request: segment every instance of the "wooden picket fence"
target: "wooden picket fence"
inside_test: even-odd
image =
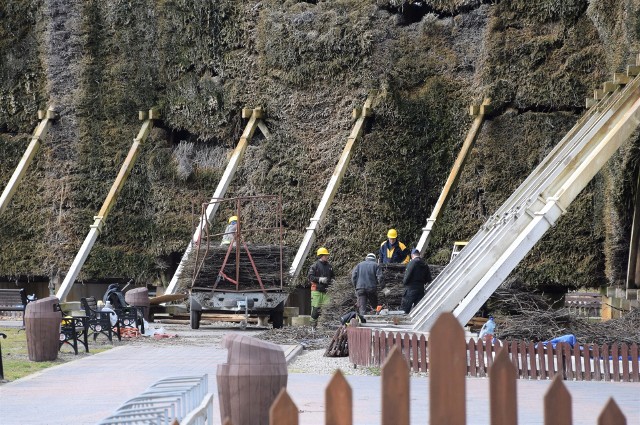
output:
[[[435,343],[430,345],[429,359],[431,366],[429,382],[429,424],[466,425],[466,398],[465,382],[468,371],[467,352],[465,346],[463,329],[451,313],[443,313],[431,329],[430,337]],[[402,353],[400,345],[394,344],[385,357],[381,372],[382,385],[381,406],[381,425],[410,425],[410,379],[408,357]],[[517,424],[516,380],[518,376],[518,370],[510,359],[508,349],[502,348],[498,352],[488,370],[489,374],[491,425],[508,425]],[[337,370],[325,391],[325,423],[335,425],[349,425],[353,424],[352,393],[351,388],[341,373]],[[571,397],[564,384],[561,375],[557,374],[544,398],[544,424],[572,425]],[[299,425],[298,408],[283,388],[270,409],[270,425]],[[609,399],[597,420],[598,425],[626,425],[626,418],[613,399]],[[222,424],[232,425],[228,418]]]
[[[557,345],[518,341],[504,342],[508,357],[516,369],[518,379],[553,379],[557,374],[567,380],[640,382],[640,365],[638,344],[617,344],[607,345],[587,344],[582,346],[563,343]],[[348,343],[350,360],[354,365],[369,366],[381,366],[394,347],[398,348],[413,372],[427,372],[429,368],[429,344],[424,335],[395,332],[386,332],[364,327],[348,326]],[[475,341],[472,337],[466,344],[466,376],[483,377],[487,375],[498,350],[504,345],[498,340],[495,345],[482,340]]]

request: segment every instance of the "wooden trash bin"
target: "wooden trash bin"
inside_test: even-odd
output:
[[[149,321],[149,311],[150,303],[148,293],[148,289],[145,287],[140,287],[129,290],[125,294],[125,301],[130,305],[138,307],[143,307],[144,315],[145,320]]]
[[[229,334],[224,337],[223,344],[228,350],[228,356],[227,363],[218,365],[217,376],[218,392],[220,403],[221,423],[228,417],[234,425],[248,425],[269,424],[269,409],[282,388],[286,388],[288,376],[286,361],[284,353],[278,345],[239,334]]]
[[[28,353],[29,360],[38,362],[55,360],[58,355],[60,335],[61,315],[60,311],[54,311],[54,305],[59,303],[58,297],[47,297],[27,304],[25,312],[25,325]]]

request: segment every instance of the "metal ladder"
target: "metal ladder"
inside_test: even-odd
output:
[[[615,73],[613,81],[604,83],[603,88],[595,91],[594,96],[600,102],[587,101],[587,105],[592,105],[586,113],[508,199],[487,221],[459,255],[450,263],[434,281],[426,295],[410,314],[413,330],[426,331],[431,327],[441,312],[452,311],[461,324],[465,325],[549,228],[553,226],[569,205],[623,142],[627,140],[640,122],[640,78],[636,77],[640,72],[640,66],[628,66],[626,75]]]

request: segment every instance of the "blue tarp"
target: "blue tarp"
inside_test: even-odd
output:
[[[553,348],[556,348],[557,343],[567,343],[572,347],[576,344],[577,340],[575,336],[572,334],[566,334],[568,335],[563,335],[559,337],[554,338],[548,341],[541,342],[543,345],[543,347],[546,347],[548,343],[551,343]],[[535,347],[537,348],[537,343]]]

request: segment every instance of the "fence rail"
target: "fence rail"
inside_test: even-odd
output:
[[[570,346],[566,342],[557,345],[519,341],[500,342],[496,340],[495,344],[471,338],[466,342],[466,375],[476,377],[485,377],[494,361],[496,354],[500,347],[505,346],[509,359],[516,369],[516,377],[522,379],[551,379],[560,374],[564,380],[587,381],[607,381],[640,382],[640,368],[639,349],[636,343],[629,346],[625,344],[600,345],[592,344]],[[349,326],[347,331],[350,361],[355,365],[368,366],[381,366],[394,347],[398,348],[407,361],[411,370],[415,372],[429,372],[429,348],[427,338],[422,334],[378,331],[370,328]]]
[[[438,343],[432,344],[430,355],[421,359],[421,353],[426,351],[426,341],[416,336],[378,333],[378,361],[384,360],[381,370],[381,425],[410,425],[409,407],[410,401],[409,368],[415,369],[415,363],[428,369],[427,360],[433,364],[429,382],[429,424],[463,425],[467,424],[465,376],[469,370],[469,352],[464,340],[464,331],[452,313],[443,313],[431,329],[430,338]],[[508,425],[517,424],[518,413],[517,398],[517,379],[519,371],[507,346],[500,348],[488,367],[489,385],[490,425]],[[327,387],[325,394],[325,423],[336,425],[353,425],[352,392],[341,372],[337,371]],[[573,424],[571,397],[560,374],[555,374],[553,382],[544,397],[544,402],[540,403],[545,425],[569,425]],[[269,425],[299,425],[299,409],[284,387],[270,408]],[[373,350],[376,345],[371,335],[371,328],[352,328],[348,342],[360,341],[369,348],[369,352],[348,350],[363,361],[373,362]],[[599,416],[592,421],[600,425],[623,425],[627,423],[626,417],[613,399],[609,398]],[[227,419],[223,425],[232,425]],[[423,351],[416,349],[421,346]]]

